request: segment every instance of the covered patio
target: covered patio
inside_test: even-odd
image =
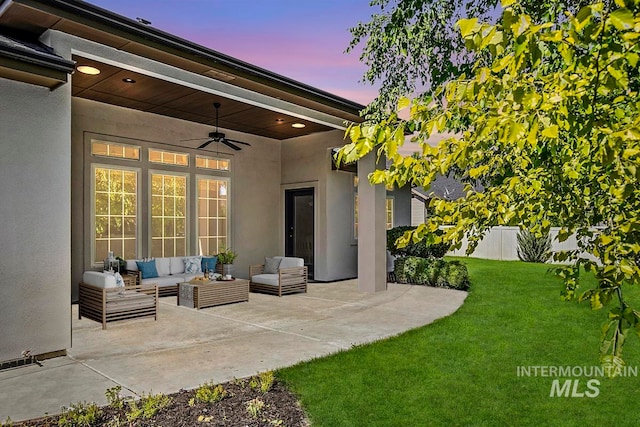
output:
[[[73,345],[67,356],[44,361],[41,366],[34,365],[0,372],[0,419],[23,420],[60,412],[60,406],[87,400],[106,405],[105,389],[121,384],[123,392],[138,395],[144,392],[167,393],[193,388],[208,381],[223,382],[286,366],[399,334],[410,329],[425,325],[456,311],[467,297],[465,292],[410,285],[389,284],[387,293],[359,293],[356,280],[314,284],[306,294],[297,294],[281,298],[252,293],[248,302],[196,310],[176,305],[175,297],[161,298],[158,320],[148,319],[131,320],[112,323],[107,330],[102,330],[100,323],[85,319],[77,320],[77,305],[73,305]]]

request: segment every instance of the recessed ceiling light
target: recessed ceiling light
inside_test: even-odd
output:
[[[96,75],[100,74],[101,71],[97,68],[90,66],[85,65],[81,65],[76,68],[79,72],[90,75]]]
[[[123,78],[122,81],[126,83],[130,83],[131,84],[137,82],[134,79],[130,78]]]
[[[294,123],[291,125],[293,128],[297,128],[300,129],[305,127],[306,125],[302,123]]]
[[[277,118],[275,121],[280,124],[284,122],[284,119],[280,118]]]

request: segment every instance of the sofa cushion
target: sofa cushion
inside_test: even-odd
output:
[[[83,281],[84,283],[102,288],[117,288],[116,280],[115,276],[110,274],[105,273],[96,271],[87,271],[83,273]]]
[[[170,267],[170,258],[157,258],[155,259],[156,263],[156,267],[158,275],[159,276],[167,276],[171,274]]]
[[[260,275],[255,275],[251,277],[251,282],[267,285],[278,286],[278,281],[279,275],[277,274],[258,274]]]
[[[279,268],[279,269],[283,269],[297,267],[303,267],[304,265],[304,259],[302,258],[290,257],[280,257],[278,258],[282,258]]]
[[[218,257],[215,256],[211,257],[202,257],[201,267],[201,271],[215,271],[216,266],[217,262],[217,258]]]
[[[202,257],[200,256],[195,256],[193,257],[185,257],[184,260],[184,272],[187,273],[197,273],[201,272]]]
[[[138,271],[137,263],[135,262],[138,260],[133,259],[131,260],[126,260],[126,269],[130,271]]]
[[[264,274],[277,274],[281,263],[282,258],[280,257],[267,257],[265,258],[264,267]]]
[[[184,273],[184,257],[171,257],[170,260],[170,274],[174,275]]]
[[[141,285],[147,285],[156,284],[160,288],[169,286],[173,286],[183,282],[187,282],[191,280],[195,277],[202,274],[179,273],[174,275],[165,276],[161,276],[154,278],[145,279],[141,280]]]
[[[156,267],[156,263],[155,259],[150,261],[136,261],[137,266],[141,273],[141,279],[152,278],[158,277],[158,273]]]

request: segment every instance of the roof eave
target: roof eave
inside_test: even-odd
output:
[[[165,32],[82,1],[72,0],[11,0],[14,2],[55,14],[59,16],[109,32],[124,36],[130,39],[158,48],[163,46],[193,55],[235,71],[240,75],[258,82],[265,82],[297,95],[317,100],[327,105],[357,116],[364,106],[360,104],[256,66]]]

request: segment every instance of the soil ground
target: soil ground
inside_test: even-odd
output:
[[[153,426],[178,427],[241,426],[271,426],[308,427],[309,424],[295,396],[282,384],[276,381],[265,394],[255,384],[251,385],[249,380],[237,380],[222,385],[227,394],[222,400],[212,403],[193,402],[196,392],[182,390],[168,396],[172,402],[149,419],[139,418],[131,422],[126,419],[129,406],[126,402],[123,409],[116,409],[111,406],[100,408],[101,414],[92,426],[114,426],[149,427]],[[57,427],[60,416],[56,415],[12,424],[3,424],[0,420],[0,426],[25,427]],[[258,399],[265,404],[255,417],[247,409],[250,402],[257,403],[254,399]]]

